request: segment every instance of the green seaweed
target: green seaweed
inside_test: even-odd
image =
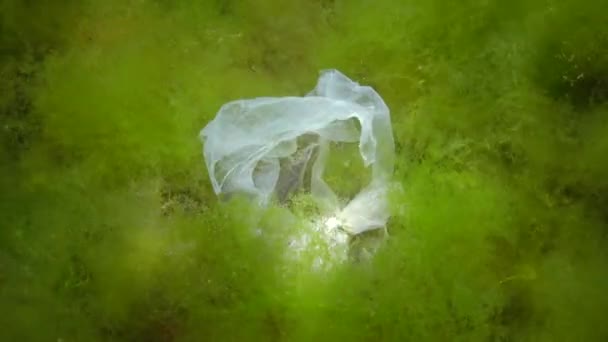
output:
[[[308,341],[312,340],[401,341],[606,341],[608,329],[602,320],[608,311],[608,159],[608,28],[603,1],[401,1],[389,0],[203,1],[0,1],[0,219],[0,341]],[[209,183],[198,134],[223,103],[239,98],[306,94],[324,68],[336,68],[357,81],[374,87],[390,107],[396,146],[396,165],[387,238],[371,260],[358,263],[357,256],[325,273],[309,268],[315,255],[309,252],[299,264],[286,261],[287,241],[318,208],[303,195],[294,200],[295,216],[279,204],[263,210],[242,197],[219,201]],[[346,153],[330,161],[332,186],[344,197],[351,197],[365,181],[366,169],[345,164]]]

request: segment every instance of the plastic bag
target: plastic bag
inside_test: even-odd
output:
[[[383,227],[388,219],[387,190],[389,179],[393,171],[394,147],[389,110],[379,95],[370,87],[357,84],[335,69],[322,72],[314,90],[304,97],[259,98],[233,101],[222,106],[217,115],[200,133],[204,144],[204,156],[214,191],[219,195],[243,193],[253,196],[262,206],[274,199],[282,203],[298,191],[310,192],[314,199],[334,213],[331,217],[331,222],[352,234]],[[323,178],[327,160],[332,157],[332,147],[334,143],[347,144],[358,144],[359,154],[366,168],[371,168],[371,180],[347,205],[341,205],[341,200]]]

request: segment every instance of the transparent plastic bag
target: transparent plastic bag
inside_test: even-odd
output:
[[[387,188],[390,177],[393,171],[394,147],[389,110],[379,95],[370,87],[357,84],[335,69],[322,72],[314,90],[304,97],[259,98],[233,101],[222,106],[216,117],[200,132],[204,145],[204,156],[214,190],[219,196],[240,193],[249,194],[264,206],[274,199],[282,203],[298,191],[309,192],[321,205],[334,213],[332,222],[352,234],[383,227],[388,219]],[[371,180],[347,205],[342,205],[336,193],[324,180],[325,164],[332,155],[332,147],[334,143],[345,144],[358,144],[359,156],[366,168],[371,168]]]

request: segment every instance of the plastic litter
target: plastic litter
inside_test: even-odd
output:
[[[327,211],[327,223],[332,229],[339,228],[353,235],[384,227],[389,216],[387,191],[394,164],[394,145],[389,110],[380,96],[370,86],[361,86],[336,70],[327,70],[322,72],[315,88],[304,97],[266,97],[233,101],[222,106],[217,115],[200,133],[204,146],[204,157],[215,193],[221,196],[229,196],[236,193],[247,194],[264,206],[272,201],[285,202],[296,193],[307,192]],[[371,168],[371,180],[352,198],[340,198],[324,179],[326,164],[336,152],[331,149],[337,144],[358,144],[359,156],[367,169]]]

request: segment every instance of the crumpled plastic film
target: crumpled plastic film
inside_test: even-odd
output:
[[[219,195],[230,195],[236,193],[249,194],[264,206],[273,200],[284,202],[297,191],[308,191],[319,203],[335,212],[335,220],[343,229],[352,234],[357,234],[369,230],[384,227],[389,216],[387,197],[388,182],[393,172],[394,156],[394,146],[389,109],[375,90],[352,81],[337,70],[326,70],[321,73],[316,88],[304,97],[267,97],[232,101],[222,106],[217,115],[200,133],[204,145],[204,157],[215,193]],[[341,205],[341,200],[324,179],[325,163],[332,157],[332,143],[356,143],[365,167],[371,168],[371,181],[345,205]]]

